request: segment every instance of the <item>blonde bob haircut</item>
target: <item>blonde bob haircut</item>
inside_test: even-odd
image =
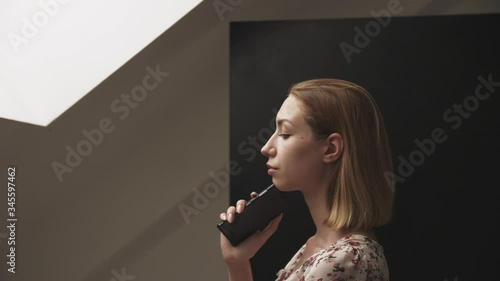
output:
[[[375,100],[363,87],[348,81],[333,79],[314,79],[292,85],[289,90],[289,95],[298,99],[304,118],[319,141],[334,133],[341,134],[343,141],[343,150],[341,155],[332,165],[332,179],[327,191],[326,198],[329,215],[323,222],[333,230],[364,230],[383,225],[389,222],[392,216],[393,196],[394,187],[392,181],[386,179],[384,174],[393,172],[392,159],[388,138],[381,113]]]

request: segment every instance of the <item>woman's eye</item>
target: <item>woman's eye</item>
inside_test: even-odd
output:
[[[289,138],[290,134],[279,134],[279,136],[283,138],[284,139],[285,139]]]

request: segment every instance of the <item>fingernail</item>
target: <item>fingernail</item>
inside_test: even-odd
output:
[[[230,213],[228,215],[228,220],[231,224],[233,221],[233,215],[234,214]]]
[[[241,212],[242,207],[241,204],[237,204],[236,208],[236,212],[238,213],[242,213]]]
[[[282,220],[283,216],[283,214],[281,214],[278,218],[278,222],[280,222]]]

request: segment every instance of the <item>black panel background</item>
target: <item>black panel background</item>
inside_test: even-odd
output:
[[[499,30],[500,15],[466,15],[462,16],[436,16],[393,18],[388,26],[382,29],[360,53],[352,55],[352,63],[347,63],[338,45],[344,41],[353,45],[355,25],[362,29],[374,18],[294,21],[233,22],[230,26],[230,157],[243,168],[241,173],[231,177],[230,203],[234,204],[238,198],[248,198],[250,191],[264,189],[271,181],[265,166],[267,159],[260,154],[259,146],[263,145],[269,136],[267,131],[274,116],[273,108],[279,109],[289,87],[293,83],[312,78],[331,77],[350,80],[364,86],[375,97],[382,111],[390,138],[395,168],[400,164],[399,155],[408,160],[408,155],[418,148],[413,140],[430,138],[433,129],[442,128],[448,137],[444,143],[436,145],[435,151],[402,183],[397,186],[394,218],[391,224],[377,230],[378,237],[384,248],[390,266],[391,280],[424,280],[428,281],[459,280],[499,280],[496,233],[492,229],[499,221],[498,163],[499,125],[499,87],[471,113],[469,118],[462,118],[462,125],[454,131],[443,117],[443,113],[473,94],[479,82],[477,77],[492,74],[494,81],[500,81]],[[255,281],[275,280],[275,275],[315,230],[300,193],[289,193],[291,206],[286,213],[278,231],[252,260]],[[254,138],[255,143],[250,145],[250,138]]]

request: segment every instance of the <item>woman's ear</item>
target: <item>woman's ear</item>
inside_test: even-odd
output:
[[[326,149],[325,152],[323,156],[323,161],[326,163],[331,163],[335,161],[341,156],[343,149],[343,139],[341,135],[337,133],[332,133],[327,137],[325,145],[326,145]]]

